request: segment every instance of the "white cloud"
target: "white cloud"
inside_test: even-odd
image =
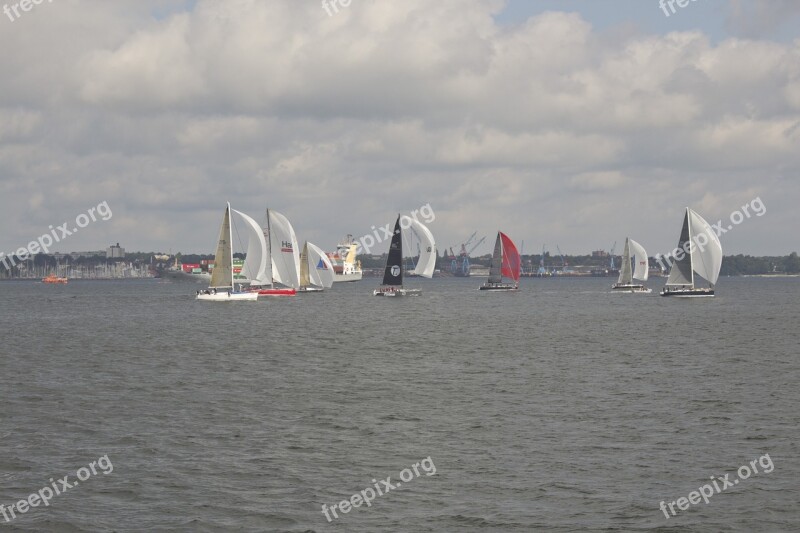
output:
[[[290,215],[297,228],[328,247],[345,233],[362,233],[397,212],[430,202],[438,214],[433,231],[448,247],[477,229],[488,234],[501,227],[521,240],[555,242],[574,252],[605,246],[635,229],[639,240],[666,249],[674,239],[676,221],[685,205],[699,205],[724,215],[726,201],[759,192],[768,206],[772,197],[798,196],[796,177],[800,163],[800,40],[788,44],[731,38],[714,45],[702,30],[655,35],[601,35],[577,13],[548,12],[516,25],[498,26],[493,18],[503,4],[478,0],[359,1],[330,18],[317,2],[198,1],[191,11],[181,11],[179,2],[168,3],[166,15],[150,14],[157,2],[90,3],[68,0],[39,7],[13,23],[1,20],[0,47],[15,52],[0,56],[0,205],[16,224],[0,232],[0,249],[16,248],[46,228],[106,199],[115,211],[114,220],[77,236],[68,246],[91,248],[118,241],[128,248],[210,251],[222,202],[229,198],[237,208],[259,214],[268,204]],[[766,236],[757,242],[729,240],[732,249],[761,253],[786,251],[785,229],[769,222],[785,219],[777,208],[758,221]],[[775,10],[754,12],[768,28]]]

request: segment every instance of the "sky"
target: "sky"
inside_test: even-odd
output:
[[[0,251],[9,254],[64,223],[74,230],[76,217],[105,202],[112,216],[90,222],[51,247],[51,251],[98,250],[117,242],[128,250],[212,254],[226,202],[259,220],[268,206],[290,218],[299,237],[329,250],[346,234],[362,236],[426,204],[436,214],[429,226],[440,248],[457,246],[475,231],[488,239],[475,253],[488,253],[498,229],[506,233],[529,253],[559,248],[565,254],[583,254],[634,238],[652,255],[675,248],[685,207],[691,207],[713,224],[722,219],[724,254],[781,255],[800,250],[796,202],[800,199],[800,3],[793,0],[692,0],[667,15],[656,0],[401,0],[353,0],[346,6],[299,0],[116,0],[53,0],[0,14]],[[729,217],[756,201],[765,208],[736,224]]]

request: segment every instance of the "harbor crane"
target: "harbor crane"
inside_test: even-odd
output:
[[[475,231],[465,242],[461,244],[461,249],[457,258],[454,253],[451,265],[451,271],[455,277],[469,277],[470,273],[470,268],[469,255],[481,244],[485,241],[485,236],[480,239],[468,250],[467,248],[477,235],[477,231]]]

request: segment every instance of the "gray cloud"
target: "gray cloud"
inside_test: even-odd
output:
[[[14,52],[0,56],[0,204],[8,222],[0,233],[0,250],[8,251],[105,199],[114,208],[114,219],[73,236],[63,249],[99,248],[118,241],[130,249],[211,251],[225,200],[258,217],[268,205],[290,216],[299,234],[329,248],[345,233],[363,234],[397,214],[430,202],[438,215],[432,229],[441,245],[453,246],[476,229],[487,235],[501,227],[531,250],[555,242],[567,253],[605,247],[629,234],[655,251],[673,248],[683,207],[690,204],[714,221],[760,194],[770,214],[745,224],[722,239],[727,252],[784,253],[799,246],[786,224],[795,208],[785,199],[798,197],[797,173],[800,162],[800,44],[731,39],[714,44],[700,31],[654,35],[600,36],[577,14],[549,12],[514,26],[498,26],[493,19],[501,4],[476,0],[382,2],[359,0],[330,18],[317,2],[198,1],[191,11],[181,11],[181,2],[169,3],[166,14],[151,16],[158,2],[95,3],[65,0],[41,5],[14,22],[0,20],[0,48]],[[753,15],[767,25],[772,11]]]

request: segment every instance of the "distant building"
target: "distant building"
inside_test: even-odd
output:
[[[76,260],[82,257],[88,258],[99,257],[106,257],[106,252],[102,250],[98,251],[81,251],[65,253],[55,252],[51,255],[57,260],[61,260],[67,258],[74,260]]]
[[[116,243],[116,245],[112,245],[106,249],[106,259],[125,258],[125,252],[124,248],[120,247],[119,243]]]
[[[608,257],[608,253],[606,251],[602,250],[592,251],[592,257],[595,258],[601,258]]]

